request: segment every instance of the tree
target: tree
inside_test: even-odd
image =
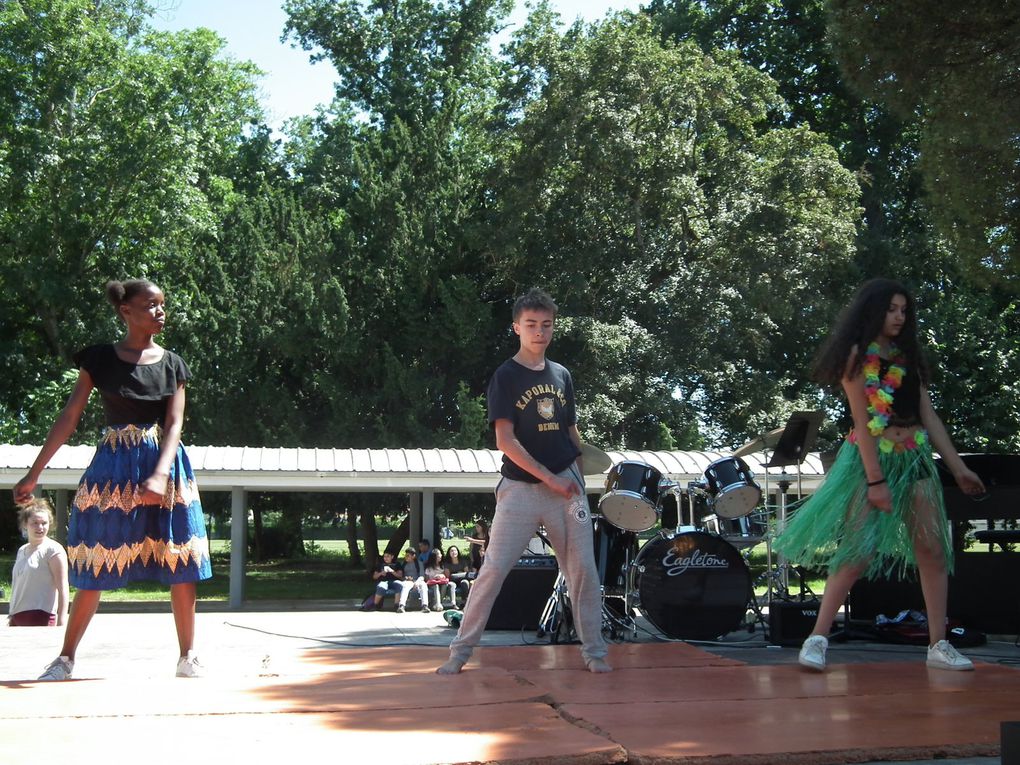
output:
[[[509,5],[503,0],[431,3],[418,0],[361,3],[356,1],[292,0],[286,4],[290,32],[306,49],[322,49],[340,73],[336,100],[329,111],[296,127],[302,143],[292,155],[304,200],[333,221],[331,259],[335,276],[348,298],[349,325],[334,362],[346,390],[328,414],[333,436],[353,445],[444,445],[478,440],[462,388],[477,397],[487,377],[494,322],[485,296],[484,261],[476,215],[485,196],[484,172],[491,154],[486,131],[495,71],[487,40]]]
[[[74,349],[116,332],[115,319],[101,295],[105,279],[139,275],[157,279],[187,270],[194,236],[213,228],[217,208],[230,188],[219,173],[245,128],[259,114],[254,98],[254,67],[219,58],[224,42],[207,30],[169,35],[150,32],[144,23],[150,7],[138,0],[20,0],[0,4],[0,187],[0,310],[5,318],[0,334],[0,379],[8,409],[21,421],[22,437],[41,438],[53,416],[29,423],[19,404],[61,373]]]
[[[831,20],[824,0],[755,0],[704,2],[689,0],[652,0],[647,11],[669,39],[694,40],[705,50],[732,49],[753,66],[772,75],[787,107],[770,113],[773,125],[805,124],[826,136],[838,150],[842,164],[855,172],[861,184],[864,224],[857,238],[854,271],[835,306],[845,302],[854,283],[871,276],[899,277],[918,293],[930,343],[948,369],[936,392],[944,418],[959,429],[960,445],[973,450],[1010,449],[1020,428],[1016,392],[994,368],[1010,369],[1020,349],[1015,320],[1015,292],[1002,259],[989,258],[989,268],[975,267],[972,247],[961,242],[962,227],[946,233],[944,203],[932,198],[921,177],[929,172],[921,154],[930,128],[925,115],[880,96],[876,84],[859,86],[864,72],[851,73],[847,81],[832,49],[831,36],[841,39],[840,29],[829,30]],[[885,19],[913,14],[898,43],[882,49],[881,56],[910,61],[920,77],[930,64],[937,79],[946,59],[920,57],[913,43],[914,32],[926,39],[939,25],[932,26],[916,4],[908,3],[885,15]],[[845,22],[851,27],[864,27],[877,36],[878,30],[868,13],[846,3]],[[855,61],[873,55],[864,37],[836,45]],[[1007,113],[1015,99],[1006,98],[991,120],[1010,125]],[[979,4],[964,10],[940,6],[937,14],[986,13]],[[956,45],[954,35],[942,35],[931,45]],[[832,308],[819,313],[825,326],[835,317]],[[842,408],[832,400],[825,399],[834,412]],[[984,93],[986,80],[974,86]],[[981,172],[969,177],[982,183]],[[954,379],[958,367],[963,378]],[[904,93],[908,101],[917,94]]]
[[[920,125],[921,168],[941,232],[975,269],[985,270],[987,278],[1007,280],[1016,291],[1020,268],[1016,239],[1020,207],[1015,194],[1020,181],[1020,77],[1020,5],[991,0],[951,5],[931,0],[828,0],[830,33],[837,58],[850,85],[859,92],[882,103],[906,121]]]
[[[506,156],[499,164],[493,231],[499,281],[514,288],[537,273],[560,300],[566,316],[558,348],[577,378],[585,435],[599,443],[640,449],[670,441],[682,447],[739,439],[770,426],[776,411],[805,390],[797,371],[817,336],[820,316],[846,279],[855,234],[857,185],[821,137],[804,128],[771,128],[766,115],[781,107],[773,81],[726,52],[708,56],[693,44],[664,42],[647,19],[620,14],[590,27],[577,25],[558,38],[550,17],[537,13],[508,49],[514,76],[503,91],[508,119],[501,138]]]

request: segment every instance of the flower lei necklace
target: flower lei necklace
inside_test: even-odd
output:
[[[880,451],[888,453],[894,450],[900,451],[916,449],[919,444],[924,443],[926,437],[922,429],[901,444],[885,438],[883,434],[887,427],[892,413],[893,392],[901,386],[905,372],[905,357],[894,344],[889,347],[889,367],[884,376],[880,376],[881,368],[880,345],[876,342],[871,342],[866,350],[863,371],[865,378],[865,391],[868,402],[867,411],[871,417],[867,425],[871,435],[879,439],[878,444]]]

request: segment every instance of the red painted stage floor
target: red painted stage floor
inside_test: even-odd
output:
[[[376,765],[423,765],[435,763],[627,763],[648,765],[754,763],[834,763],[997,756],[1000,721],[1020,718],[1020,670],[980,661],[975,672],[957,673],[926,669],[921,651],[862,662],[843,663],[836,649],[826,674],[804,671],[795,664],[795,649],[781,650],[782,664],[755,664],[683,643],[626,643],[611,646],[612,674],[592,675],[583,670],[577,646],[498,645],[528,638],[517,634],[489,635],[461,676],[437,677],[432,671],[447,655],[441,643],[453,636],[434,615],[293,613],[200,614],[199,631],[210,676],[196,680],[173,679],[172,622],[163,614],[99,614],[80,651],[75,681],[39,684],[30,680],[53,655],[60,630],[0,628],[0,734],[7,743],[0,761],[41,763],[132,758],[154,764],[221,760],[258,763],[300,762],[311,756]]]

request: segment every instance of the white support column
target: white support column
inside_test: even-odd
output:
[[[434,547],[439,546],[440,541],[434,537],[435,521],[435,492],[431,489],[423,490],[422,497],[422,537],[428,537]]]
[[[422,517],[422,494],[419,492],[411,492],[409,496],[409,527],[408,532],[409,546],[416,549],[418,540],[422,538],[423,534]]]
[[[55,539],[63,545],[66,545],[69,514],[69,490],[65,489],[57,489],[56,494],[55,522],[56,526],[54,533]]]
[[[246,490],[235,486],[231,491],[231,546],[229,592],[229,608],[234,609],[239,609],[243,606],[245,591],[245,573],[247,534],[247,521]]]

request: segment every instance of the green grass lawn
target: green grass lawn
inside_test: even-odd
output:
[[[309,558],[280,560],[262,563],[246,562],[245,594],[246,600],[300,600],[361,599],[371,592],[371,580],[364,570],[351,568],[346,541],[338,540],[319,540],[305,545],[313,552]],[[229,540],[211,540],[213,577],[198,584],[199,600],[227,600],[229,595],[229,577],[230,567]],[[123,589],[104,593],[103,599],[107,601],[169,601],[169,589],[157,583],[138,582]],[[0,602],[9,602],[11,575],[15,554],[0,554],[0,587],[5,592]],[[381,550],[388,540],[380,540]]]
[[[278,560],[262,563],[246,562],[245,594],[246,600],[327,600],[362,599],[372,591],[371,579],[363,569],[351,569],[346,540],[317,540],[305,544],[311,555],[307,558]],[[199,600],[224,601],[229,598],[229,575],[230,567],[229,540],[210,540],[214,576],[198,585]],[[103,600],[115,602],[169,601],[169,590],[158,583],[134,583],[124,589],[104,593]],[[14,560],[14,554],[0,554],[0,586],[6,595],[0,602],[6,602],[10,592],[10,575]],[[749,561],[752,577],[756,578],[765,568],[765,546],[761,545],[752,551]],[[820,594],[825,579],[813,578],[807,583],[813,591]],[[464,552],[468,546],[466,540],[456,538],[445,541],[444,546],[456,545]],[[755,591],[761,595],[767,590],[762,583]],[[382,539],[379,543],[382,550],[388,540]],[[791,581],[791,590],[795,589],[795,583]]]

